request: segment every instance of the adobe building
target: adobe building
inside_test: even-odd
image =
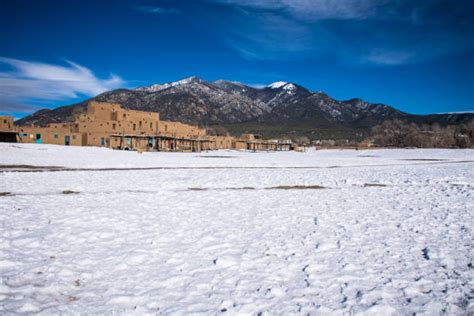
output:
[[[236,139],[234,148],[242,150],[263,151],[287,151],[295,149],[291,140],[266,140],[261,137],[261,135],[253,134],[243,134],[240,138]]]
[[[276,141],[265,141],[259,135],[245,134],[238,138],[227,136],[208,136],[206,129],[193,125],[176,122],[160,120],[160,113],[124,109],[118,104],[92,101],[87,104],[86,112],[76,115],[73,122],[55,123],[49,124],[45,127],[35,126],[14,126],[12,117],[1,117],[0,126],[0,131],[4,130],[8,133],[13,133],[19,142],[27,143],[108,147],[116,149],[147,151],[195,151],[224,149],[257,150],[291,150],[291,143]]]
[[[0,131],[10,131],[13,127],[14,125],[12,116],[0,116]]]
[[[14,129],[13,117],[11,116],[0,116],[0,142],[17,142],[18,140],[18,134]]]
[[[207,150],[211,148],[210,141],[207,136],[206,130],[192,125],[168,121],[160,121],[159,113],[124,109],[118,104],[90,101],[85,112],[76,116],[73,122],[57,123],[49,123],[46,127],[34,126],[19,126],[14,128],[19,134],[19,142],[29,143],[67,145],[109,147],[119,149],[193,151]],[[8,129],[12,129],[13,121],[11,121]]]
[[[235,149],[236,138],[231,136],[209,136],[210,144],[212,150],[225,149]]]

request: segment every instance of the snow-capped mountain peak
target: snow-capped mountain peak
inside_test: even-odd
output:
[[[199,82],[202,80],[197,77],[193,76],[178,81],[161,84],[155,84],[148,86],[141,87],[134,89],[137,91],[141,91],[152,92],[150,93],[156,92],[172,87],[184,85],[189,84],[195,82]]]
[[[156,92],[164,89],[168,87],[167,84],[153,84],[153,85],[141,87],[136,88],[135,90],[138,91],[152,92]]]
[[[278,82],[275,82],[267,86],[269,88],[273,89],[277,89],[285,86],[288,85],[288,82],[280,81],[276,81]]]
[[[198,82],[202,80],[197,77],[193,76],[181,80],[169,83],[170,86],[184,85],[187,84],[194,82]]]

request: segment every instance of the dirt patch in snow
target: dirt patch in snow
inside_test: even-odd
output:
[[[235,187],[217,188],[208,188],[194,187],[190,187],[192,188],[188,188],[188,190],[195,191],[199,191],[216,190],[254,190],[257,188],[253,187]]]
[[[79,194],[79,192],[70,190],[65,190],[61,192],[63,193],[61,194],[66,194],[64,195],[71,194]]]
[[[54,170],[64,169],[63,167],[55,166],[42,166],[28,165],[24,165],[18,164],[20,165],[0,165],[0,169],[12,169],[17,170],[15,169],[26,170],[45,170],[56,169]]]
[[[326,189],[326,187],[318,185],[280,185],[282,186],[277,186],[266,188],[267,189],[287,190],[292,190],[296,189],[300,190],[311,189]]]

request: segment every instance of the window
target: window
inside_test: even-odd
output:
[[[153,124],[154,123],[150,122],[150,129],[153,130]]]
[[[142,127],[142,121],[139,121],[139,129],[143,128]]]
[[[165,133],[167,130],[167,125],[165,123]]]
[[[124,113],[123,116],[123,118],[126,118],[126,113]]]
[[[103,146],[105,145],[105,139],[106,138],[102,137],[100,139],[100,145]]]
[[[73,135],[72,138],[74,141],[76,139],[76,135]]]
[[[133,131],[137,130],[136,129],[136,124],[134,122],[133,127]]]
[[[58,134],[54,134],[54,138],[57,139],[58,138]]]
[[[116,125],[114,122],[112,125],[112,129],[115,130],[116,130]]]
[[[4,118],[3,123],[6,124],[7,122],[6,118],[5,120]]]

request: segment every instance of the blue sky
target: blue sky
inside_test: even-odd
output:
[[[358,97],[373,102],[382,102],[408,112],[423,114],[474,110],[474,1],[406,0],[210,0],[178,1],[159,0],[101,1],[86,0],[50,1],[0,0],[0,113],[21,117],[41,108],[51,108],[79,101],[111,89],[126,88],[178,80],[190,76],[198,76],[207,80],[227,79],[261,87],[277,80],[295,82],[314,91],[323,91],[340,100]]]

